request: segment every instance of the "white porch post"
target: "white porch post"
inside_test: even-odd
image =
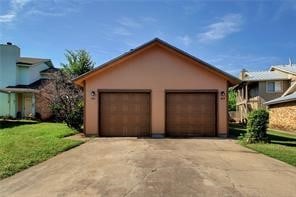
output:
[[[34,119],[35,115],[35,93],[32,93],[32,116]]]
[[[248,102],[248,84],[246,84],[246,99]]]
[[[9,114],[7,115],[11,116],[11,92],[9,92],[8,96],[9,110]]]

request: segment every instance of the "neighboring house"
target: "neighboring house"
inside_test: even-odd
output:
[[[271,66],[268,71],[250,72],[244,69],[240,72],[240,78],[242,81],[240,84],[234,87],[237,93],[237,106],[238,120],[242,121],[246,120],[248,113],[253,110],[262,108],[263,109],[267,108],[266,102],[276,99],[284,95],[286,95],[290,88],[294,83],[296,79],[296,64],[290,64],[288,65],[283,65]]]
[[[87,73],[80,76],[73,81],[84,89],[85,114],[84,123],[84,132],[88,135],[96,135],[104,137],[127,136],[163,136],[163,135],[175,137],[206,136],[228,136],[227,93],[228,87],[238,84],[240,80],[189,54],[157,38],[108,62]]]
[[[280,97],[265,103],[268,106],[269,110],[269,126],[272,128],[283,130],[292,131],[296,132],[296,82],[294,82],[292,86]]]
[[[10,43],[0,45],[0,117],[7,116],[15,118],[35,117],[36,113],[40,114],[42,119],[46,119],[50,117],[51,113],[47,103],[43,97],[39,94],[39,90],[46,82],[52,72],[56,71],[50,59],[32,58],[20,56],[20,48]]]

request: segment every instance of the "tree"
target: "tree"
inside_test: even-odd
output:
[[[233,90],[229,90],[228,93],[228,110],[231,111],[236,111],[236,92]]]
[[[83,93],[81,89],[76,87],[72,82],[70,76],[61,71],[56,73],[55,73],[53,82],[52,83],[52,90],[54,96],[51,101],[51,106],[53,113],[55,116],[56,120],[61,121],[65,121],[68,126],[75,129],[80,130],[83,123],[83,107],[84,109],[83,100]]]
[[[67,62],[68,63],[62,63],[63,71],[72,77],[76,77],[85,73],[93,69],[95,64],[92,60],[91,57],[88,52],[82,49],[74,51],[68,50],[67,49],[65,55]]]
[[[50,82],[43,88],[43,91],[47,92],[47,98],[50,104],[53,113],[56,120],[65,122],[68,126],[77,130],[81,130],[83,122],[83,111],[84,107],[83,98],[83,93],[82,89],[76,86],[72,81],[73,78],[85,73],[93,69],[94,65],[89,54],[84,50],[73,51],[67,50],[67,53],[65,55],[68,63],[62,63],[63,69],[60,70],[52,75]]]

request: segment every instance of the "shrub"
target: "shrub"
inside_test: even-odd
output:
[[[256,110],[249,113],[248,117],[247,128],[247,132],[246,134],[241,136],[240,138],[242,142],[247,143],[253,143],[264,142],[268,142],[268,139],[266,131],[267,131],[267,125],[269,117],[269,115],[267,111],[262,109],[258,109],[260,110]]]
[[[0,119],[7,120],[14,120],[16,118],[14,118],[10,115],[3,115],[5,116],[0,116]]]
[[[72,110],[65,116],[65,121],[68,127],[74,128],[75,129],[79,131],[81,131],[81,128],[83,124],[83,111],[84,109],[83,102],[79,102],[73,106]]]
[[[228,110],[231,111],[236,111],[236,92],[233,90],[229,90],[228,93]]]

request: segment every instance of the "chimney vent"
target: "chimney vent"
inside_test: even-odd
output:
[[[242,69],[240,73],[239,79],[240,78],[242,81],[245,77],[245,75],[248,71],[246,69]]]
[[[12,45],[12,43],[11,42],[7,42],[7,45]]]

